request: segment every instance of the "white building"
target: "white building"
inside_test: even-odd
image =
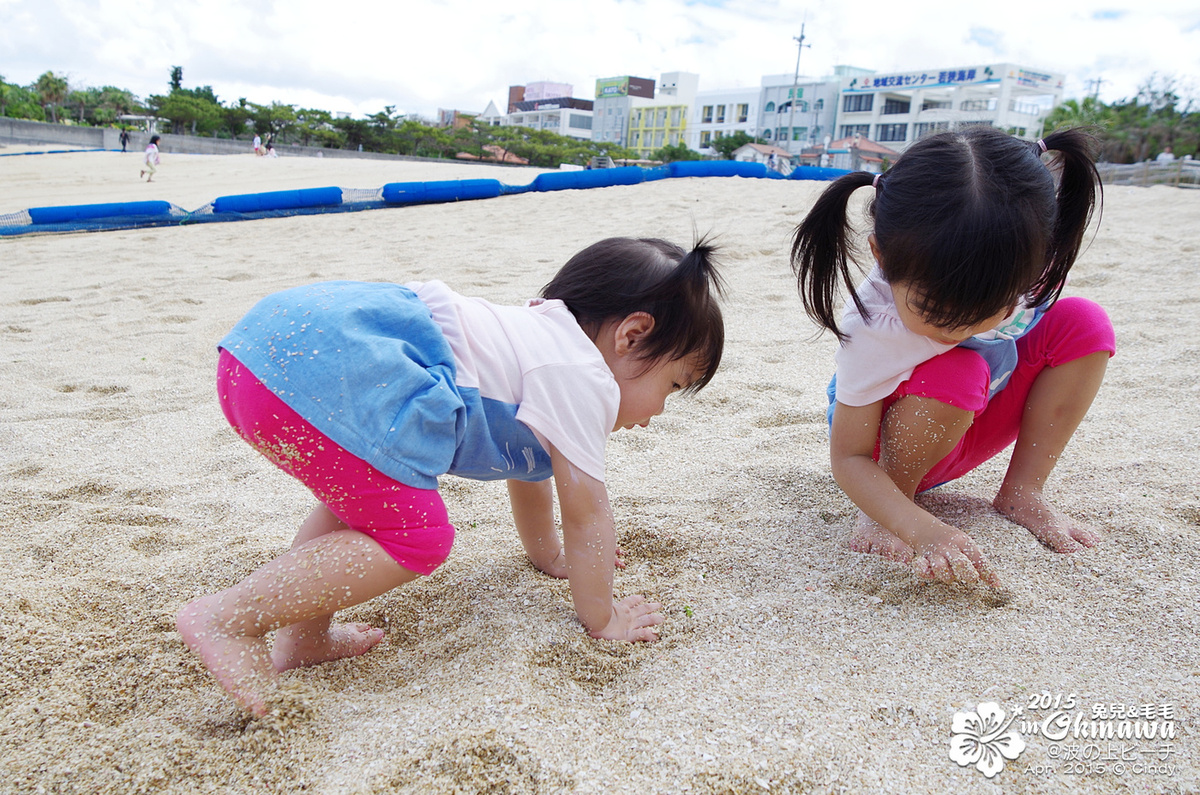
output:
[[[859,135],[902,151],[915,140],[926,133],[975,125],[993,126],[1029,140],[1040,138],[1044,117],[1062,101],[1064,76],[1030,69],[1011,64],[993,64],[964,67],[951,67],[899,73],[874,73],[843,77],[836,123],[836,139]]]
[[[592,139],[593,115],[593,105],[591,101],[566,97],[548,98],[549,99],[528,100],[517,103],[515,109],[504,117],[500,124],[507,126],[520,126],[538,130],[548,130],[560,135],[587,140]]]
[[[739,131],[754,137],[760,136],[761,91],[755,88],[715,90],[697,92],[691,109],[686,138],[689,149],[712,154],[711,143]]]
[[[593,104],[591,100],[578,99],[571,96],[573,88],[570,84],[541,82],[522,86],[510,86],[508,112],[502,114],[493,102],[489,102],[487,108],[477,119],[493,126],[520,126],[538,130],[546,130],[563,136],[586,140],[590,140],[592,136]]]
[[[828,135],[832,135],[837,111],[838,92],[845,76],[850,73],[868,73],[851,67],[835,67],[835,75],[822,78],[788,75],[768,75],[761,79],[761,112],[759,118],[760,137],[794,155],[806,147],[819,143]]]

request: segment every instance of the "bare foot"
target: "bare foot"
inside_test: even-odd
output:
[[[277,687],[278,679],[265,641],[261,638],[228,633],[217,617],[218,594],[194,600],[179,611],[176,625],[186,645],[201,658],[204,665],[236,702],[258,717],[267,714],[267,701]]]
[[[993,507],[1011,521],[1028,529],[1043,544],[1058,553],[1069,553],[1094,546],[1101,540],[1101,536],[1087,524],[1077,521],[1052,507],[1043,497],[1040,491],[1031,488],[1003,486],[993,502]]]
[[[300,630],[285,628],[277,632],[271,655],[274,669],[281,672],[295,668],[311,666],[335,660],[358,656],[368,651],[383,639],[384,630],[361,623],[330,624],[327,631],[314,637]]]
[[[913,551],[910,546],[860,511],[854,530],[848,542],[849,549],[858,552],[880,555],[886,559],[900,563],[909,563],[913,557]]]

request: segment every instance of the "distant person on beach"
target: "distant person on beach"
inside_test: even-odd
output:
[[[127,130],[122,129],[119,136],[119,141],[121,145],[121,149],[124,154],[127,150],[127,145],[130,140],[130,136]]]
[[[918,578],[999,584],[998,577],[972,538],[916,505],[914,495],[965,475],[1016,441],[1007,471],[992,505],[1055,552],[1072,552],[1100,541],[1094,530],[1052,507],[1042,492],[1052,469],[1096,396],[1115,345],[1113,328],[1103,308],[1083,298],[1059,298],[1100,192],[1093,138],[1082,130],[1063,130],[1031,144],[991,128],[976,127],[918,139],[885,174],[853,172],[831,183],[796,230],[791,257],[806,311],[813,320],[839,337],[835,377],[829,388],[831,462],[835,479],[860,510],[849,547],[910,565]],[[848,207],[852,193],[871,186],[869,247],[876,265],[857,287],[851,279]],[[840,322],[834,316],[839,283],[851,292]],[[1048,167],[1040,157],[1055,153]]]
[[[384,630],[357,623],[333,624],[332,615],[434,571],[449,554],[455,533],[436,487],[443,473],[477,480],[507,480],[515,527],[532,565],[548,575],[568,579],[577,616],[593,638],[652,642],[663,619],[660,605],[636,595],[613,601],[613,567],[623,567],[605,485],[604,447],[609,433],[648,425],[673,392],[696,393],[712,379],[721,359],[725,332],[717,299],[722,289],[711,246],[701,241],[690,252],[659,239],[609,238],[578,252],[526,306],[500,306],[460,295],[440,281],[400,285],[340,281],[295,288],[263,298],[219,344],[218,393],[228,421],[249,444],[312,491],[319,503],[299,529],[291,551],[261,567],[235,586],[185,605],[176,622],[183,639],[236,701],[256,715],[264,715],[280,671],[363,654],[382,639]],[[555,526],[552,484],[557,489],[563,539]],[[264,636],[277,629],[272,649]]]
[[[256,133],[253,140],[253,151],[256,156],[260,156],[263,154],[262,147],[262,141],[260,136]]]
[[[151,182],[154,175],[160,162],[159,149],[157,145],[161,137],[153,134],[144,152],[143,168],[139,174],[139,178],[146,175],[146,183]]]
[[[1162,163],[1168,163],[1172,162],[1176,159],[1171,146],[1167,146],[1156,156],[1156,161]]]

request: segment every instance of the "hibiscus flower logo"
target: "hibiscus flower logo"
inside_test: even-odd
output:
[[[1021,711],[1019,706],[1006,721],[1006,712],[995,702],[980,703],[975,712],[960,712],[955,714],[952,723],[949,757],[962,767],[973,765],[988,778],[992,778],[1005,767],[1005,759],[1014,760],[1025,750],[1026,744],[1016,730],[1009,730],[1009,726]]]

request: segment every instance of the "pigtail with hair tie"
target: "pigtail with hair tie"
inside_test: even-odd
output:
[[[794,232],[791,253],[792,269],[797,278],[798,289],[807,314],[817,324],[831,331],[842,341],[846,338],[838,327],[837,314],[838,298],[843,288],[864,316],[868,313],[854,290],[855,282],[850,265],[854,250],[853,232],[848,219],[848,206],[851,196],[859,188],[874,184],[883,176],[864,171],[856,171],[844,175],[835,180],[824,190]]]
[[[1038,304],[1057,300],[1065,284],[1066,276],[1080,252],[1085,231],[1092,218],[1094,212],[1102,209],[1102,183],[1094,161],[1099,142],[1091,130],[1086,128],[1069,128],[1051,133],[1037,143],[1045,150],[1054,150],[1055,158],[1050,166],[1057,174],[1056,198],[1057,210],[1051,237],[1046,269],[1041,279],[1033,285],[1032,300]]]

